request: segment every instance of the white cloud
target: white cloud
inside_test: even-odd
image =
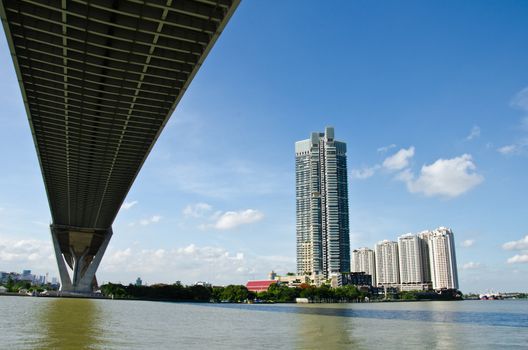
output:
[[[52,247],[51,240],[47,241],[31,239],[23,239],[21,240],[0,238],[0,263],[1,269],[10,272],[21,272],[22,269],[32,269],[34,273],[44,275],[47,271],[56,276],[56,264]]]
[[[381,147],[380,146],[377,150],[378,153],[385,153],[391,149],[396,147],[396,144],[392,144],[385,146]]]
[[[140,225],[146,226],[153,223],[158,223],[161,219],[162,217],[159,215],[154,215],[148,218],[141,219],[139,222]],[[133,226],[134,224],[135,223],[130,224]]]
[[[138,202],[136,199],[135,201],[127,202],[126,201],[122,204],[121,209],[127,210],[131,208],[137,204],[138,204]]]
[[[528,131],[528,116],[526,116],[521,119],[521,124],[520,126],[522,130],[527,131]]]
[[[225,230],[234,228],[246,224],[250,224],[259,221],[264,217],[263,213],[257,210],[251,209],[245,209],[247,210],[235,211],[229,211],[222,214],[218,217],[216,221],[212,226],[217,229],[221,230]]]
[[[498,152],[504,155],[507,155],[522,154],[524,150],[528,147],[528,138],[524,138],[526,139],[522,139],[515,143],[514,144],[506,145],[497,149]]]
[[[528,147],[528,138],[525,137],[515,142],[501,147],[496,150],[501,154],[509,156],[510,155],[514,155],[525,154]],[[521,110],[528,113],[528,86],[515,95],[511,101],[510,106]],[[521,118],[520,122],[519,129],[523,131],[528,131],[528,116],[526,115]]]
[[[212,206],[206,203],[198,203],[191,205],[191,204],[186,206],[183,210],[183,214],[185,217],[200,218],[204,217],[205,215],[211,211],[212,207]]]
[[[528,263],[528,254],[517,254],[507,260],[507,263],[511,264],[518,263]]]
[[[465,270],[477,269],[481,267],[481,263],[477,262],[467,262],[469,263],[465,263],[462,268]]]
[[[186,246],[169,249],[148,249],[128,248],[117,250],[110,248],[100,269],[105,278],[129,278],[132,282],[139,274],[145,282],[155,283],[159,282],[172,283],[179,279],[184,283],[193,283],[197,281],[206,281],[218,284],[243,283],[250,279],[261,278],[272,270],[287,272],[295,267],[295,259],[290,257],[274,256],[262,256],[248,255],[241,251],[231,252],[221,247],[205,246],[198,246],[192,243]]]
[[[525,236],[525,237],[521,239],[516,241],[512,241],[504,243],[502,247],[506,250],[528,250],[528,235]]]
[[[400,170],[406,168],[409,164],[409,160],[414,156],[415,150],[414,146],[409,147],[411,148],[405,149],[400,149],[398,152],[384,160],[383,165],[386,169],[393,171]]]
[[[213,211],[213,207],[206,203],[199,203],[186,206],[183,211],[183,215],[187,218],[196,219],[201,219],[202,223],[197,226],[201,230],[215,229],[220,230],[227,230],[235,228],[242,225],[251,224],[261,220],[264,218],[264,214],[260,211],[255,209],[247,209],[236,211],[227,211],[217,210]]]
[[[508,145],[498,148],[497,151],[502,154],[505,155],[513,154],[513,153],[517,152],[518,147],[516,145],[512,144],[513,145]]]
[[[413,173],[408,169],[400,173],[396,178],[406,183],[408,190],[413,193],[422,193],[427,196],[441,196],[453,198],[458,196],[470,190],[484,181],[483,176],[475,172],[476,167],[472,159],[471,155],[466,154],[450,159],[439,159],[432,164],[422,166],[419,176],[415,179]]]
[[[526,87],[515,95],[510,104],[513,108],[514,107],[527,111],[528,111],[528,87]]]
[[[521,253],[515,255],[507,260],[507,263],[511,264],[518,263],[528,263],[528,234],[526,236],[516,241],[512,241],[504,243],[502,247],[505,250],[510,250],[521,251]]]
[[[356,179],[366,179],[372,177],[376,172],[379,168],[379,165],[376,165],[372,167],[364,167],[360,169],[353,169],[351,172],[351,176]]]
[[[481,133],[481,130],[479,126],[473,126],[469,134],[465,139],[469,141],[479,137]]]
[[[475,244],[475,240],[471,239],[467,239],[467,240],[462,241],[460,245],[463,247],[470,247],[474,245]]]

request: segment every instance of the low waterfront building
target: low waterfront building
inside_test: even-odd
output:
[[[309,276],[305,275],[291,275],[281,276],[275,275],[273,280],[277,281],[281,284],[285,284],[289,287],[300,287],[301,284],[310,284],[311,281]]]
[[[353,272],[349,273],[344,273],[343,276],[343,280],[342,284],[345,285],[366,286],[372,286],[372,276],[363,272]]]
[[[195,283],[195,286],[200,286],[208,288],[211,288],[212,286],[212,284],[204,281],[199,281]]]
[[[403,284],[404,283],[400,284],[399,289],[401,291],[427,291],[432,289],[432,284],[430,283],[407,283]]]
[[[246,285],[246,287],[249,291],[258,293],[261,292],[267,291],[269,287],[273,284],[275,284],[279,282],[275,280],[255,280],[253,281],[248,281]]]
[[[372,280],[372,285],[376,285],[375,254],[374,250],[365,247],[363,248],[355,249],[352,253],[352,261],[351,272],[363,272],[371,276]]]

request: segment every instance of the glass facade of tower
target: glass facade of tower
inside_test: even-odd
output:
[[[350,271],[349,217],[348,210],[348,191],[346,153],[346,143],[334,140],[334,128],[328,126],[323,133],[312,133],[310,139],[297,142],[295,146],[296,156],[296,222],[297,244],[297,274],[319,274],[328,277],[333,274]]]

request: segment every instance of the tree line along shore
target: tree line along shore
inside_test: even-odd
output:
[[[229,285],[224,287],[195,285],[187,286],[180,283],[170,284],[156,284],[148,286],[127,285],[108,283],[101,286],[101,293],[106,297],[117,299],[158,300],[172,301],[219,302],[242,303],[240,302],[289,303],[296,302],[297,298],[301,298],[310,302],[358,302],[390,300],[461,300],[463,297],[462,293],[456,290],[446,290],[441,293],[417,291],[409,291],[379,295],[360,290],[354,284],[335,288],[325,285],[318,287],[308,285],[292,288],[285,285],[273,284],[269,286],[268,290],[256,293],[248,290],[244,285]]]

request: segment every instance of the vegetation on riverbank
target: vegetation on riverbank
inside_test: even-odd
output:
[[[275,284],[271,285],[267,291],[257,293],[249,291],[245,286],[239,285],[229,285],[225,287],[207,287],[199,285],[185,286],[179,283],[171,284],[158,284],[147,286],[126,285],[109,283],[101,286],[101,291],[105,296],[114,298],[127,299],[170,300],[178,301],[219,302],[244,302],[248,301],[277,302],[295,302],[296,298],[306,298],[312,301],[319,302],[342,302],[363,300],[367,293],[361,292],[354,286],[347,286],[336,288],[332,288],[326,285],[320,287],[316,287],[307,285],[302,288],[291,288],[284,285],[279,285]]]

